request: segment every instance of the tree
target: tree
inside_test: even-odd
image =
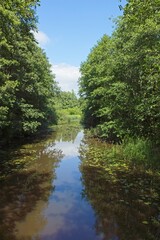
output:
[[[144,1],[136,0],[129,0],[124,9],[124,14],[118,22],[117,28],[111,38],[104,36],[92,50],[87,59],[81,66],[80,92],[84,107],[84,121],[90,126],[97,127],[100,135],[105,138],[115,140],[122,139],[125,135],[150,137],[155,139],[159,139],[160,131],[160,116],[159,111],[160,105],[160,84],[159,80],[160,68],[160,56],[159,51],[160,47],[159,34],[160,36],[159,7],[159,0],[152,2],[148,0]]]
[[[0,3],[0,15],[1,19],[0,26],[0,70],[0,135],[16,136],[20,134],[28,134],[36,132],[36,131],[50,120],[55,120],[55,113],[53,105],[54,89],[56,89],[56,84],[54,80],[54,77],[51,73],[49,62],[45,54],[38,46],[33,35],[33,31],[35,31],[37,22],[35,10],[40,1],[36,0],[22,1],[18,0],[10,1],[12,0],[7,0]]]
[[[127,85],[129,95],[128,102],[128,115],[125,116],[124,125],[124,129],[126,129],[128,124],[130,134],[155,138],[155,134],[158,138],[160,128],[159,121],[159,110],[160,105],[159,78],[160,69],[159,65],[160,61],[160,56],[159,52],[160,46],[159,36],[160,32],[159,13],[159,1],[152,1],[147,0],[144,2],[137,0],[138,1],[129,0],[124,10],[124,15],[120,21],[115,36],[117,43],[117,65],[115,71],[115,77]]]
[[[81,73],[81,77],[79,81],[80,89],[80,95],[85,101],[85,106],[83,110],[85,116],[84,118],[87,125],[94,126],[100,123],[101,115],[99,111],[100,108],[103,108],[104,104],[104,99],[106,95],[106,87],[110,84],[112,80],[111,71],[112,67],[111,65],[113,50],[112,45],[112,41],[109,36],[104,35],[100,41],[97,44],[91,51],[86,61],[87,62],[82,63],[80,69]],[[107,99],[105,99],[106,103]]]

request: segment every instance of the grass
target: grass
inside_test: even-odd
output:
[[[110,163],[113,165],[118,163],[119,162],[124,163],[130,165],[144,166],[147,169],[151,168],[152,169],[160,169],[160,147],[156,145],[148,139],[140,138],[127,138],[120,144],[111,144],[104,142],[99,139],[95,138],[92,139],[97,139],[97,141],[102,143],[99,148],[95,149],[95,147],[94,146],[94,151],[98,151],[99,157],[100,155],[99,160],[98,162],[103,160],[103,165]],[[93,133],[89,132],[88,136],[91,140],[92,136]]]

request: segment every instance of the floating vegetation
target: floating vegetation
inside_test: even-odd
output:
[[[160,175],[159,171],[151,168],[146,168],[144,164],[133,163],[124,157],[122,145],[113,145],[102,142],[98,139],[92,138],[86,135],[80,148],[80,154],[81,160],[80,169],[82,173],[82,180],[84,188],[83,192],[83,196],[90,202],[96,213],[97,219],[97,231],[101,232],[105,235],[104,239],[108,239],[110,229],[112,228],[112,232],[115,232],[119,239],[128,239],[133,240],[137,239],[144,240],[156,240],[160,239]]]

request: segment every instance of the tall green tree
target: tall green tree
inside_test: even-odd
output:
[[[150,138],[159,139],[160,131],[160,116],[159,112],[160,106],[160,81],[159,77],[160,73],[160,43],[159,39],[160,31],[160,15],[159,0],[152,1],[129,0],[124,9],[124,13],[118,22],[117,28],[111,38],[104,36],[92,50],[87,59],[81,66],[80,91],[81,96],[84,102],[84,110],[85,122],[91,126],[98,127],[100,136],[110,139],[121,139],[126,135],[152,137]]]
[[[77,97],[74,91],[72,89],[71,93],[70,91],[60,91],[58,97],[58,101],[60,106],[59,107],[63,109],[73,108],[75,107],[79,107],[79,102]]]
[[[101,109],[106,106],[105,105],[104,100],[107,101],[106,96],[106,88],[111,84],[112,80],[112,75],[111,73],[112,65],[111,63],[113,59],[112,56],[114,54],[112,44],[112,40],[109,36],[104,35],[100,41],[95,46],[91,51],[86,61],[81,64],[81,68],[80,69],[81,73],[81,77],[79,82],[80,88],[80,93],[81,97],[85,100],[83,112],[84,112],[84,120],[86,124],[92,126],[96,126],[101,121],[101,117],[102,111],[100,111],[100,107]]]
[[[20,134],[29,134],[34,132],[49,121],[55,119],[55,113],[53,105],[54,89],[56,89],[56,85],[54,77],[51,73],[49,62],[45,54],[38,46],[34,38],[33,33],[36,29],[37,18],[36,15],[36,8],[39,4],[39,0],[30,0],[26,1],[14,0],[8,0],[4,1],[0,0],[0,16],[1,20],[0,25],[0,136],[16,136]]]
[[[129,130],[132,135],[137,135],[151,137],[151,135],[154,139],[156,134],[159,139],[160,129],[159,121],[160,95],[160,81],[159,77],[160,71],[160,41],[159,37],[160,33],[160,0],[152,1],[147,0],[143,1],[135,0],[137,1],[129,0],[124,10],[124,14],[119,23],[115,36],[117,43],[117,63],[115,71],[115,77],[126,84],[127,86],[129,97],[127,101],[126,107],[128,114],[125,115],[124,124],[124,128]]]

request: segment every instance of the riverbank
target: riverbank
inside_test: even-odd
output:
[[[117,145],[109,144],[91,136],[90,134],[86,134],[80,149],[81,162],[81,166],[80,168],[83,176],[83,180],[86,187],[85,194],[92,203],[98,215],[100,215],[103,219],[108,214],[112,216],[116,219],[117,224],[121,226],[120,237],[119,239],[142,239],[149,240],[154,239],[158,240],[160,236],[160,221],[159,217],[160,211],[159,203],[160,199],[160,174],[159,169],[151,165],[143,157],[142,161],[133,161],[138,153],[136,153],[136,148],[132,149],[129,145],[133,142],[129,142],[125,145]],[[143,146],[143,144],[137,146],[137,150]],[[106,227],[105,222],[102,222],[103,228]],[[130,234],[125,228],[130,229]],[[139,233],[137,229],[142,229]],[[104,198],[104,192],[106,193]]]

